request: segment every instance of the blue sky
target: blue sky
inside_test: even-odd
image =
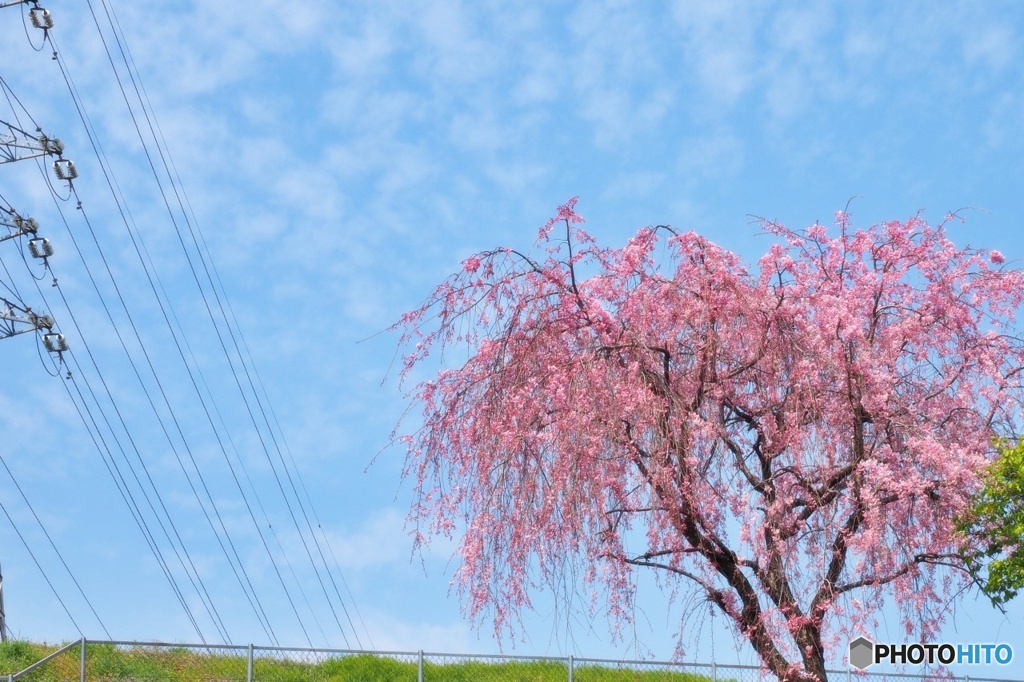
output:
[[[292,457],[366,627],[362,643],[400,650],[498,651],[488,632],[469,628],[450,589],[452,543],[439,542],[423,557],[413,556],[404,523],[411,487],[400,482],[403,452],[387,442],[405,407],[390,368],[397,339],[381,332],[471,253],[498,245],[527,247],[558,205],[575,194],[591,231],[605,244],[621,244],[639,227],[660,222],[698,231],[753,262],[770,243],[751,222],[755,214],[797,227],[830,220],[849,201],[856,224],[923,214],[932,222],[963,206],[966,223],[951,226],[953,240],[1024,258],[1020,223],[1024,150],[1024,10],[1017,3],[511,2],[351,3],[290,0],[91,2],[52,3],[54,41],[77,89],[131,217],[123,220],[50,48],[32,51],[19,7],[0,10],[0,73],[22,104],[0,100],[0,120],[33,120],[63,143],[82,174],[75,183],[84,211],[63,203],[66,227],[34,162],[0,165],[0,194],[21,212],[36,217],[57,251],[50,262],[68,306],[46,277],[37,291],[13,241],[0,243],[0,254],[26,303],[52,311],[82,367],[75,385],[108,386],[133,439],[234,642],[267,641],[175,457],[194,457],[281,643],[307,644],[226,463],[242,461],[281,545],[269,540],[315,645],[344,646],[300,538],[270,463]],[[196,634],[135,524],[60,377],[48,377],[31,334],[1,340],[0,427],[7,463],[112,637],[194,642]],[[605,624],[578,617],[569,633],[556,604],[541,594],[517,653],[670,657],[688,601],[669,607],[653,585],[643,583],[637,633],[611,644]],[[6,519],[0,519],[0,549],[9,627],[19,637],[57,641],[79,636]],[[251,417],[219,343],[233,347],[228,327],[211,323],[178,235],[200,231],[266,392]],[[135,96],[106,21],[113,8],[190,205],[187,223],[166,180],[173,210],[166,209],[145,153],[157,153],[144,118],[142,146],[97,29],[98,22],[130,98]],[[6,474],[0,470],[0,498],[86,636],[105,636]],[[1019,652],[1013,667],[971,672],[1001,677],[1024,672],[1019,600],[1006,618],[969,596],[946,631],[956,641],[1011,641]],[[685,627],[686,652],[696,660],[749,661],[711,622],[697,615]],[[185,334],[189,367],[202,369],[201,392],[218,411],[211,427],[147,279],[148,268]],[[207,638],[218,639],[195,593],[183,587]],[[883,612],[877,634],[901,638],[896,618]],[[99,244],[142,343],[137,340],[95,244]],[[272,405],[281,428],[261,426],[263,402]],[[124,222],[146,245],[140,260]]]

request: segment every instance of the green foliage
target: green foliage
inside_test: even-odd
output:
[[[1000,444],[1000,456],[986,472],[984,487],[975,498],[969,511],[959,522],[959,528],[967,541],[964,558],[972,574],[984,593],[999,607],[1013,599],[1024,586],[1024,440],[1014,445]]]
[[[408,663],[380,657],[369,654],[360,654],[331,659],[319,665],[324,680],[353,680],[353,682],[387,682],[393,680],[416,680],[417,668],[416,663]]]
[[[709,677],[700,675],[662,670],[640,670],[611,668],[600,666],[588,665],[575,668],[574,673],[574,682],[708,682]],[[736,682],[726,678],[718,677],[719,682]],[[566,680],[563,667],[563,677],[550,679]]]
[[[214,654],[183,648],[160,649],[142,646],[128,648],[102,644],[88,644],[87,649],[87,679],[108,682],[197,682],[210,680],[243,682],[246,678],[247,664],[245,657]],[[258,655],[254,661],[254,678],[264,682],[414,682],[417,678],[417,663],[368,654],[338,656],[318,663],[311,663]],[[486,662],[470,660],[444,664],[424,662],[424,679],[430,682],[565,682],[568,678],[567,664],[561,660]],[[647,670],[586,665],[574,668],[575,682],[708,682],[709,677],[660,669]],[[21,671],[54,651],[58,647],[24,642],[8,642],[0,645],[0,675]],[[23,678],[27,682],[46,682],[78,678],[79,649],[75,647]]]
[[[21,641],[12,641],[0,643],[0,674],[5,675],[22,670],[56,650],[56,648],[43,644],[37,644]]]
[[[9,641],[0,644],[0,675],[6,676],[21,671],[38,662],[60,649],[61,645],[40,644],[22,641]],[[78,649],[73,647],[73,650],[59,656],[33,671],[30,676],[23,678],[31,682],[60,682],[71,679],[77,679],[78,661]]]

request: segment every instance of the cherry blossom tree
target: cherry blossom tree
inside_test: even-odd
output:
[[[884,599],[899,606],[908,632],[927,640],[936,634],[951,597],[970,583],[955,523],[981,485],[982,470],[998,455],[993,438],[1011,436],[1020,414],[1024,345],[1013,329],[1024,283],[998,252],[956,248],[943,229],[915,217],[855,231],[842,211],[833,230],[817,225],[798,232],[768,221],[762,226],[774,243],[754,268],[699,235],[661,226],[641,229],[622,249],[601,248],[582,228],[573,198],[540,231],[536,256],[506,248],[478,253],[395,326],[406,349],[402,379],[422,411],[422,426],[403,438],[408,448],[406,475],[416,482],[411,520],[420,543],[437,534],[460,534],[458,582],[469,617],[492,620],[499,636],[512,631],[537,588],[557,583],[568,565],[583,568],[582,583],[615,624],[630,619],[637,570],[655,571],[667,587],[691,587],[723,614],[771,673],[783,680],[824,680],[826,662],[841,657],[850,638],[866,633]],[[433,352],[466,359],[425,381],[413,381]]]

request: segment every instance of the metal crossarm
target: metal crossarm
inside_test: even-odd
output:
[[[12,209],[6,209],[0,206],[0,225],[10,228],[10,232],[6,234],[0,233],[0,242],[24,235],[35,237],[38,229],[38,222],[33,218],[25,218]]]
[[[0,164],[45,156],[54,156],[61,160],[64,147],[63,143],[57,138],[50,138],[43,134],[33,135],[10,123],[0,120]]]
[[[37,330],[45,330],[50,333],[55,323],[50,315],[40,315],[34,312],[28,307],[23,307],[4,298],[0,298],[0,338],[7,338],[19,334]]]

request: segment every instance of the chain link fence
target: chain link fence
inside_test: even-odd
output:
[[[759,682],[776,678],[762,668],[750,666],[573,658],[317,649],[272,647],[95,641],[83,639],[47,653],[43,646],[15,642],[4,644],[0,664],[12,669],[0,669],[0,682],[296,682]],[[1015,682],[990,678],[956,677],[943,670],[921,675],[859,672],[851,669],[828,671],[829,682],[921,682],[925,680],[969,680],[973,682]]]

